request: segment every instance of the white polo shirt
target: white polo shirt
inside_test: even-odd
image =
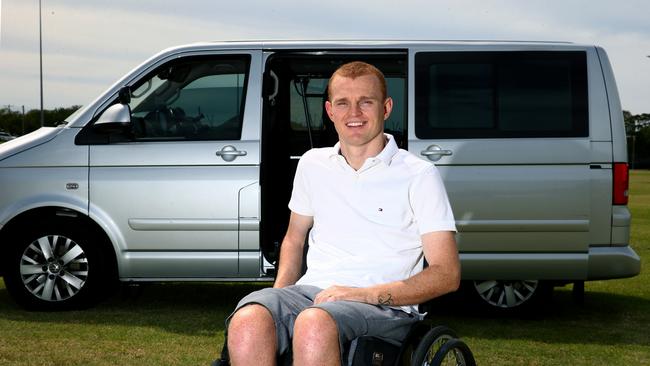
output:
[[[443,183],[435,166],[404,150],[398,148],[392,136],[386,134],[388,142],[382,152],[374,158],[368,158],[358,172],[349,166],[340,151],[338,142],[334,147],[313,149],[304,154],[298,164],[289,208],[297,214],[314,217],[314,224],[309,236],[309,248],[307,256],[307,272],[296,284],[313,285],[324,289],[333,285],[364,287],[405,279],[421,271],[423,267],[422,234],[437,231],[456,231],[455,222]]]

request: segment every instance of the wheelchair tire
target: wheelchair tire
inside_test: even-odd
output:
[[[462,341],[458,339],[452,339],[444,344],[436,353],[429,365],[436,366],[446,365],[461,366],[475,366],[476,364],[472,353],[468,346]]]
[[[457,334],[451,329],[445,326],[436,326],[427,332],[421,340],[413,353],[412,362],[411,361],[412,366],[432,365],[431,360],[432,362],[434,356],[443,345],[452,340],[457,338]]]

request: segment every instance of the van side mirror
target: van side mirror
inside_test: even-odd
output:
[[[129,104],[131,101],[131,91],[130,87],[126,86],[123,86],[119,91],[118,98],[120,103],[123,104]]]
[[[132,127],[130,105],[118,103],[111,106],[102,113],[94,124],[93,128],[98,132],[103,133],[122,133],[130,131]]]

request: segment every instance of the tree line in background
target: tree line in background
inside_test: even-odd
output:
[[[628,160],[632,169],[637,169],[641,168],[646,169],[650,168],[650,114],[646,113],[642,114],[634,115],[627,111],[623,111],[627,138]]]
[[[0,130],[8,133],[14,136],[20,136],[31,132],[40,128],[41,126],[39,109],[33,109],[28,111],[23,114],[22,110],[14,110],[9,106],[0,109]],[[56,108],[52,110],[44,110],[44,126],[49,127],[55,126],[63,122],[67,117],[81,107],[79,106],[72,106],[65,108]]]
[[[628,158],[632,168],[650,168],[650,114],[647,113],[635,115],[627,111],[623,111],[627,136]],[[14,136],[19,136],[33,131],[41,127],[40,118],[40,110],[33,109],[23,114],[22,110],[14,110],[8,106],[0,109],[0,130],[8,133]],[[44,111],[44,126],[55,126],[64,121],[67,117],[81,107],[79,106],[72,106],[65,108],[59,108]]]

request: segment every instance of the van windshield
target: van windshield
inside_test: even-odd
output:
[[[76,120],[82,112],[86,109],[85,106],[79,106],[76,110],[59,123],[58,126],[61,126],[66,125]]]

